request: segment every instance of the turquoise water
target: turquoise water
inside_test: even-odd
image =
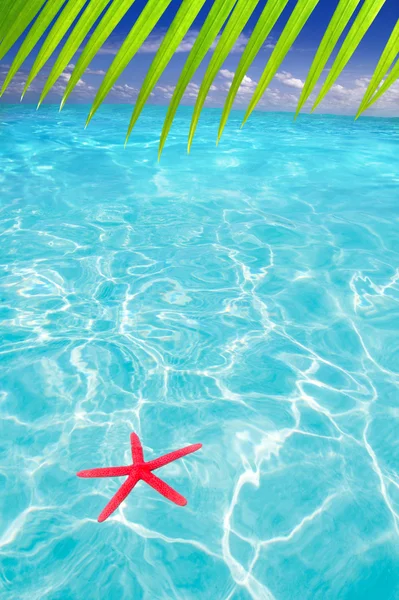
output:
[[[190,157],[184,153],[191,109],[181,110],[160,164],[155,154],[165,109],[149,107],[125,151],[122,144],[131,109],[106,106],[85,132],[83,128],[87,107],[58,109],[0,106],[0,239],[1,243],[0,482],[0,597],[9,600],[75,600],[103,598],[107,600],[391,600],[399,598],[399,160],[399,122],[394,120],[304,116],[295,125],[288,114],[257,114],[239,131],[240,114],[235,114],[218,150],[214,143],[220,111],[205,110]],[[139,432],[147,460],[191,443],[203,442],[202,450],[161,470],[158,474],[189,499],[187,508],[176,507],[141,482],[110,520],[98,525],[96,518],[122,481],[118,479],[79,480],[74,473],[85,468],[130,463],[129,434]]]

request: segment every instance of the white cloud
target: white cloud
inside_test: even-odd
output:
[[[138,50],[137,54],[155,54],[158,50],[164,37],[164,33],[152,33],[148,37]],[[117,40],[114,39],[114,41],[105,43],[99,50],[97,54],[104,55],[116,55],[118,52],[123,42],[123,39]],[[198,33],[194,32],[188,32],[188,33],[179,46],[176,51],[177,54],[182,53],[188,53],[192,48]]]
[[[267,88],[258,104],[258,109],[290,110],[294,110],[298,101],[299,93],[288,93],[272,85],[271,87]],[[242,81],[235,100],[235,104],[247,106],[249,100],[257,88],[258,82],[247,75],[245,75]],[[220,89],[229,90],[235,73],[226,69],[222,69],[219,74],[222,81]],[[293,77],[288,72],[282,79],[277,78],[277,83],[285,83],[288,79],[301,82]],[[289,87],[299,88],[299,85],[289,85]]]
[[[155,54],[159,48],[165,35],[165,31],[150,34],[138,51],[138,54]],[[188,53],[191,51],[199,32],[198,30],[189,30],[177,49],[175,53]],[[110,55],[116,55],[123,42],[123,38],[106,43],[98,52],[99,54]],[[239,36],[231,52],[234,54],[243,52],[249,40],[249,35],[242,33]],[[271,49],[275,46],[273,42],[267,40],[262,47],[265,49]],[[214,50],[216,47],[220,39],[220,35],[218,35],[211,46],[210,50]]]
[[[222,69],[220,72],[220,75],[226,79],[230,80],[231,81],[233,80],[235,73],[226,69]]]
[[[107,72],[101,69],[93,69],[87,68],[85,72],[86,76],[87,74],[91,75],[104,76],[106,73]]]
[[[5,98],[14,95],[21,96],[28,76],[28,71],[20,70],[15,75],[4,93]],[[71,76],[74,65],[70,64],[66,68],[52,88],[51,93],[61,97]],[[32,82],[26,94],[34,92],[38,97],[42,91],[50,71],[46,66]],[[90,98],[94,96],[95,88],[82,79],[78,79],[74,93],[81,98]],[[0,65],[0,81],[4,80],[8,71],[7,65]]]
[[[139,89],[134,87],[127,84],[119,84],[121,85],[115,84],[110,92],[110,97],[115,99],[124,101],[125,100],[130,102],[135,100],[138,97]]]
[[[137,97],[139,89],[128,84],[124,83],[114,85],[109,94],[110,99],[116,101],[126,101],[133,102]],[[20,97],[24,88],[28,75],[28,71],[20,70],[13,79],[4,94],[4,99],[6,100],[13,96]],[[81,78],[77,83],[73,92],[72,101],[74,96],[78,101],[86,100],[89,102],[93,100],[98,87],[91,85]],[[57,96],[61,98],[63,95],[67,84],[71,77],[75,65],[69,64],[60,76],[50,92],[49,96]],[[27,93],[28,94],[34,93],[38,100],[50,70],[46,66],[33,81]],[[2,64],[0,67],[0,83],[5,79],[9,66]],[[89,69],[85,72],[90,75],[104,75],[106,71]]]
[[[318,112],[328,112],[348,114],[355,114],[365,93],[371,78],[367,76],[356,78],[351,84],[347,85],[341,83],[333,85],[331,89],[318,108]],[[373,115],[390,115],[395,116],[399,115],[399,80],[369,109],[368,114]],[[310,104],[315,99],[316,94],[313,94],[310,100]]]
[[[174,89],[175,91],[175,86],[171,85],[160,85],[155,88],[163,97],[167,99],[171,99],[173,95]]]
[[[280,81],[283,85],[290,87],[291,87],[298,89],[302,89],[304,86],[304,81],[300,80],[302,79],[294,78],[291,73],[283,71],[276,74],[276,79]]]
[[[238,91],[238,94],[246,94],[254,92],[257,86],[257,82],[245,75]]]
[[[155,53],[161,44],[164,36],[163,34],[151,34],[141,47],[138,53]],[[190,30],[180,44],[175,53],[189,53],[194,45],[199,32],[195,30]],[[248,41],[249,37],[245,34],[241,34],[238,39],[232,50],[232,53],[241,53],[244,49]],[[219,34],[209,49],[214,50],[219,42],[220,36]]]
[[[194,103],[197,98],[200,88],[200,86],[194,82],[190,82],[187,87],[184,94],[184,99],[191,99]],[[172,98],[175,89],[175,85],[158,85],[155,89],[157,93],[163,97],[163,98],[168,99]],[[211,86],[211,90],[216,90],[215,86]]]
[[[355,77],[347,71],[332,88],[318,108],[316,112],[355,115],[371,78],[368,74]],[[278,73],[271,85],[265,92],[258,106],[259,110],[295,110],[303,83],[301,79],[285,71]],[[225,99],[234,77],[234,71],[224,68],[220,72],[210,89],[206,104],[217,107],[223,106]],[[399,82],[398,80],[386,93],[367,113],[371,115],[399,116]],[[110,101],[135,103],[140,87],[123,80],[119,83],[115,84],[108,97]],[[71,101],[92,101],[101,81],[93,78],[93,84],[87,82],[84,75],[75,87]],[[21,96],[28,74],[27,70],[20,70],[15,76],[3,97],[3,101],[16,101]],[[235,101],[237,107],[244,108],[256,89],[257,81],[246,74],[240,86]],[[171,98],[175,88],[175,84],[160,82],[152,92],[151,99],[158,103],[167,103]],[[58,80],[49,95],[50,101],[62,96],[73,71],[74,65],[70,63]],[[46,66],[32,83],[28,93],[28,99],[38,99],[51,68]],[[191,82],[187,87],[184,96],[184,103],[192,105],[197,100],[201,82]],[[10,65],[0,64],[0,87],[8,71]],[[305,112],[310,109],[322,82],[320,82],[305,108]],[[103,69],[88,69],[87,75],[104,75]]]
[[[97,54],[98,55],[112,55],[110,56],[116,55],[119,50],[121,44],[112,42],[108,42],[98,49]]]
[[[237,100],[240,100],[240,97],[245,96],[251,95],[255,90],[258,83],[252,79],[248,76],[244,76],[239,89],[237,93]],[[235,73],[226,69],[222,69],[219,74],[224,81],[224,86],[222,83],[222,89],[229,90],[234,77]]]

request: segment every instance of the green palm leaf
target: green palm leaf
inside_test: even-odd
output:
[[[91,0],[60,52],[49,76],[43,89],[38,105],[39,107],[48,93],[65,69],[85,38],[87,34],[97,19],[111,0]]]
[[[386,46],[382,54],[375,71],[364,96],[356,116],[356,120],[360,115],[360,114],[375,102],[378,98],[382,96],[397,78],[399,74],[395,76],[395,73],[386,80],[379,90],[378,89],[381,83],[395,60],[399,52],[399,20],[398,20]],[[377,89],[378,91],[375,97],[373,97]]]
[[[84,72],[99,50],[121,20],[136,0],[114,0],[112,4],[98,25],[84,49],[73,71],[66,88],[61,102],[60,109],[62,109],[69,96],[79,81]]]
[[[243,126],[262,97],[285,57],[319,1],[320,0],[299,0],[291,15],[289,20],[280,37],[266,66],[251,100],[248,108],[244,117]]]
[[[202,109],[211,86],[220,68],[223,64],[237,40],[239,36],[252,14],[259,0],[239,0],[224,30],[210,62],[201,85],[196,102],[191,122],[188,143],[188,151],[190,151],[193,139]]]
[[[207,0],[184,0],[177,14],[163,40],[161,44],[146,76],[136,102],[133,114],[127,131],[126,142],[143,108],[145,103],[164,70],[180,44],[205,2]]]
[[[159,146],[158,159],[160,157],[178,107],[186,89],[192,77],[203,60],[236,2],[236,0],[216,0],[195,42],[183,69],[173,94],[164,123]]]
[[[297,117],[300,111],[312,92],[336,45],[340,37],[361,0],[340,0],[339,4],[336,9],[320,45],[317,51],[304,85],[297,108],[295,117]]]
[[[0,22],[0,45],[10,25],[15,18],[15,13],[17,9],[14,7],[19,4],[9,0],[3,0],[2,13],[2,19]]]
[[[289,0],[269,0],[266,5],[246,46],[237,68],[225,102],[218,133],[218,142],[219,142],[233,105],[236,96],[243,80],[247,72],[271,31],[287,4]]]
[[[86,0],[69,0],[47,37],[43,44],[31,70],[25,85],[22,96],[23,98],[31,83],[51,56],[79,13],[85,3]]]
[[[0,91],[2,95],[20,68],[44,35],[44,40],[27,79],[23,95],[46,63],[62,45],[41,93],[39,105],[50,91],[71,60],[88,38],[67,84],[61,103],[61,109],[88,66],[136,0],[0,0],[0,60],[22,38],[21,43]],[[160,157],[177,111],[188,85],[220,33],[220,38],[210,60],[201,83],[193,112],[188,139],[188,150],[190,150],[202,110],[212,83],[261,0],[179,0],[180,7],[170,25],[145,77],[129,124],[126,141],[159,79],[202,8],[209,3],[208,14],[178,78],[163,126],[159,147]],[[386,0],[333,0],[337,5],[312,62],[296,110],[296,117],[313,92],[342,35],[360,4],[362,5],[338,52],[331,69],[314,103],[312,110],[316,108],[329,92],[377,17]],[[141,47],[168,7],[174,4],[172,0],[147,0],[113,60],[96,95],[87,120],[87,125],[121,74]],[[267,0],[250,36],[233,77],[223,109],[218,134],[219,141],[247,72],[290,0]],[[243,125],[259,102],[316,6],[329,0],[296,0],[290,15],[259,80],[244,117]],[[399,77],[399,61],[395,63],[399,50],[399,24],[398,20],[382,53],[358,110],[356,118],[375,103]]]
[[[45,0],[29,0],[28,4],[26,0],[15,0],[7,3],[2,10],[2,22],[0,26],[0,60],[2,59],[27,28],[43,6]]]
[[[149,0],[115,57],[97,93],[87,120],[86,126],[89,122],[122,72],[140,48],[172,0]]]
[[[342,72],[348,62],[379,12],[386,0],[365,0],[363,5],[348,34],[347,35],[339,52],[336,58],[329,74],[320,91],[312,108],[313,112],[324,98]]]
[[[49,0],[46,4],[33,25],[22,44],[7,74],[5,81],[4,81],[0,95],[2,95],[25,60],[33,49],[56,15],[62,7],[66,0]]]
[[[397,61],[386,79],[383,84],[378,91],[372,98],[367,105],[366,108],[367,109],[371,107],[392,85],[399,77],[399,61]]]

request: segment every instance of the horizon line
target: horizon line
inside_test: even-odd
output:
[[[60,114],[69,108],[84,107],[92,107],[92,102],[83,103],[77,102],[66,104],[61,111],[59,103],[53,102],[47,102],[40,105],[39,110],[46,107],[51,108],[56,107]],[[351,114],[343,113],[313,113],[304,111],[299,115],[297,121],[301,116],[314,118],[321,117],[335,117],[351,119],[355,120],[355,113]],[[253,111],[252,116],[267,114],[283,114],[295,116],[295,110],[275,110],[271,109],[259,110]],[[37,106],[37,102],[7,102],[2,99],[0,101],[0,109],[2,106],[25,107],[34,107],[36,113]],[[399,115],[389,115],[383,114],[367,115],[363,114],[357,121],[364,119],[398,119]],[[100,108],[99,113],[103,107],[129,107],[130,110],[134,109],[135,104],[110,102],[104,102]],[[145,108],[167,108],[169,104],[147,104]],[[213,107],[207,106],[203,110],[222,111],[224,107]],[[245,108],[234,108],[231,113],[240,113],[245,112]],[[194,105],[180,105],[179,108],[194,109]]]

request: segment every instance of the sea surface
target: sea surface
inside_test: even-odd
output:
[[[66,108],[0,105],[0,598],[11,600],[398,600],[399,588],[399,119],[302,116],[295,124],[291,114],[255,114],[240,131],[241,113],[234,113],[218,148],[215,144],[220,110],[204,110],[190,156],[185,153],[191,108],[180,110],[160,163],[156,157],[165,108],[146,108],[126,149],[122,146],[132,108],[107,105],[84,131],[88,107]],[[185,509],[174,505],[141,482],[105,524],[96,519],[124,479],[78,479],[77,470],[131,463],[129,435],[139,433],[147,460],[200,441],[203,449],[156,472],[189,500]]]

